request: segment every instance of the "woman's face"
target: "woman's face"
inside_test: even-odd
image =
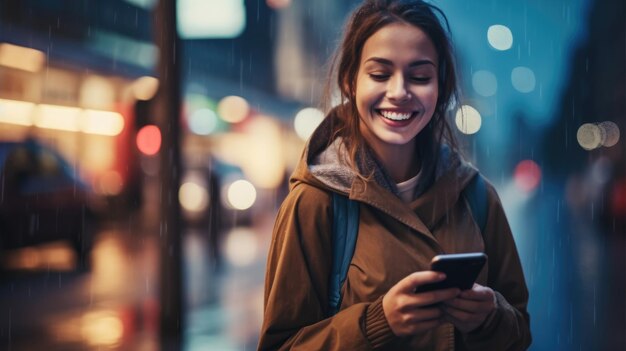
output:
[[[355,102],[361,119],[360,128],[362,134],[373,149],[380,155],[385,155],[401,146],[413,147],[415,138],[431,120],[436,106],[438,95],[438,55],[430,38],[418,27],[402,23],[393,23],[383,27],[368,38],[363,47],[357,78]]]

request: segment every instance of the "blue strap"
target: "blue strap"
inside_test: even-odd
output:
[[[359,204],[345,196],[332,192],[332,199],[333,215],[332,238],[332,266],[329,284],[329,316],[335,315],[339,310],[342,298],[341,293],[341,289],[347,276],[347,272],[354,253],[358,233],[359,219]],[[477,174],[470,182],[462,192],[463,196],[467,199],[473,216],[483,235],[486,226],[488,205],[487,202],[487,191],[485,181],[481,175]]]
[[[333,192],[332,204],[333,208],[332,247],[333,252],[331,273],[329,285],[329,314],[333,315],[337,313],[341,304],[341,288],[347,276],[347,272],[354,253],[358,233],[359,215],[359,204],[345,196]]]
[[[462,192],[462,193],[468,202],[473,216],[483,236],[487,220],[487,212],[488,208],[487,199],[487,191],[485,182],[482,176],[478,172]]]

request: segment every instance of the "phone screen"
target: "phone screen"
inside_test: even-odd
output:
[[[463,254],[455,254],[437,255],[431,261],[431,270],[446,273],[446,278],[444,281],[418,286],[415,291],[416,293],[449,288],[456,287],[462,290],[466,290],[471,288],[487,260],[487,256],[483,253],[465,253]]]

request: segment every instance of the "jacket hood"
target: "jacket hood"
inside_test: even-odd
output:
[[[430,232],[424,226],[430,228],[456,203],[462,191],[477,171],[472,165],[464,161],[461,156],[446,145],[441,145],[436,156],[430,157],[424,156],[423,166],[419,176],[414,201],[408,205],[399,198],[396,186],[384,169],[375,158],[372,152],[366,149],[361,151],[364,155],[362,164],[357,165],[363,174],[373,174],[368,180],[364,180],[356,175],[353,169],[349,167],[347,151],[339,136],[329,143],[333,133],[333,126],[338,124],[337,109],[333,109],[312,135],[307,143],[300,161],[290,180],[290,190],[302,183],[329,191],[336,192],[378,208],[407,224],[416,212],[421,218],[420,231]]]

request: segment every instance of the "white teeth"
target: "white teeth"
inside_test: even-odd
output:
[[[412,115],[412,113],[403,113],[381,110],[380,112],[384,117],[388,119],[402,121],[400,120],[405,120],[409,119]]]

